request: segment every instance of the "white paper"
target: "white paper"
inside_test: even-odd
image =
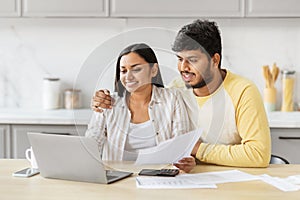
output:
[[[227,171],[223,171],[211,172],[192,174],[181,174],[174,177],[145,177],[141,176],[136,178],[136,183],[138,188],[146,188],[151,189],[164,188],[217,188],[216,184],[221,183],[236,182],[256,180],[260,180],[260,176],[256,176],[236,170],[229,170]]]
[[[295,184],[299,184],[300,186],[300,175],[293,175],[295,176],[290,176],[284,179],[285,180],[290,183]]]
[[[266,174],[264,174],[260,176],[262,181],[271,185],[281,190],[286,192],[291,191],[296,191],[300,189],[300,186],[293,184],[281,178],[275,177],[270,176]]]
[[[152,189],[175,189],[194,188],[216,188],[218,187],[214,184],[196,184],[192,183],[187,179],[178,179],[178,175],[177,177],[143,177],[141,176],[136,178],[136,184],[137,188]]]
[[[190,156],[191,153],[193,148],[200,137],[202,133],[202,129],[199,129],[192,131],[185,134],[181,135],[160,143],[160,144],[154,147],[145,149],[144,150],[140,150],[136,161],[135,164],[139,165],[148,164],[168,164],[177,162],[179,160],[184,157]]]
[[[136,183],[138,188],[156,189],[187,188],[217,188],[216,184],[232,182],[238,182],[256,180],[260,180],[273,186],[281,190],[286,192],[291,191],[295,191],[300,190],[300,186],[294,183],[299,183],[300,175],[291,176],[284,178],[273,177],[266,174],[260,175],[253,175],[237,170],[229,170],[227,171],[207,172],[203,173],[191,174],[181,174],[175,177],[136,177]]]
[[[178,177],[179,178],[184,178],[184,179],[188,178],[190,182],[194,183],[195,184],[215,184],[233,182],[238,182],[255,180],[259,180],[261,178],[260,177],[253,175],[237,170],[227,170],[227,171],[207,172],[203,173],[191,174],[184,174]]]

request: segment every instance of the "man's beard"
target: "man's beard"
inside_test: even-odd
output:
[[[204,80],[201,81],[193,85],[191,85],[187,83],[185,84],[187,88],[193,88],[194,89],[201,88],[207,85],[208,83]]]
[[[206,85],[210,83],[213,79],[213,77],[210,72],[210,62],[209,62],[205,71],[202,76],[202,80],[198,82],[195,84],[191,85],[187,83],[185,83],[186,87],[189,88],[197,89],[205,87]]]

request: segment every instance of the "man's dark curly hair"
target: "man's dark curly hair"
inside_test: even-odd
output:
[[[222,56],[221,54],[222,48],[220,32],[215,22],[211,22],[206,20],[195,20],[193,23],[183,26],[178,33],[172,46],[172,50],[176,52],[187,50],[200,50],[208,56],[211,57],[217,52],[220,56],[220,62],[218,67],[221,68],[221,62]]]

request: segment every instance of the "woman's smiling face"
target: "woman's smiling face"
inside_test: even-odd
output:
[[[146,62],[143,58],[136,53],[132,52],[129,52],[131,53],[122,56],[120,60],[120,79],[122,84],[126,89],[128,92],[132,92],[140,90],[150,84],[151,84],[152,77],[156,76],[157,70],[156,71],[156,66],[150,67],[150,64]]]

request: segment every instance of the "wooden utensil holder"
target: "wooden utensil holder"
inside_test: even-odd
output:
[[[275,111],[276,107],[276,95],[277,93],[276,88],[265,88],[264,91],[264,102],[265,108],[267,112],[274,111]]]

